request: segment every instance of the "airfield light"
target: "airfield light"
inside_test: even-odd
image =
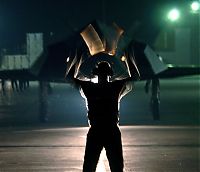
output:
[[[180,13],[178,9],[174,8],[175,9],[170,10],[167,16],[169,20],[173,22],[179,19],[180,15]]]
[[[190,7],[191,7],[192,12],[197,12],[200,8],[200,2],[198,1],[194,1],[192,2]]]
[[[67,64],[69,62],[70,58],[71,57],[67,57],[66,62]]]
[[[125,61],[126,59],[125,55],[124,57],[123,55],[121,58],[121,61]]]

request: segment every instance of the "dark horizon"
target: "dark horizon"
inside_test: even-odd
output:
[[[159,0],[149,1],[145,1],[143,0],[139,2],[129,0],[125,1],[120,0],[116,1],[108,0],[110,1],[100,0],[95,1],[89,0],[85,1],[77,0],[59,0],[61,1],[45,0],[41,1],[37,0],[1,0],[0,5],[0,40],[1,38],[0,48],[10,48],[25,42],[25,34],[31,32],[41,32],[48,36],[53,34],[55,39],[62,39],[73,32],[74,30],[78,29],[91,21],[95,19],[99,19],[109,23],[111,22],[115,22],[124,29],[127,30],[134,26],[139,24],[141,26],[136,36],[139,39],[143,39],[151,42],[155,37],[161,27],[165,27],[164,21],[163,19],[164,11],[170,7],[177,5],[181,8],[185,4],[180,2],[180,0],[172,1],[164,1],[160,2]]]

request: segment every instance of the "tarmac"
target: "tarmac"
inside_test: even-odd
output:
[[[8,86],[5,94],[0,94],[0,172],[81,172],[82,168],[87,131],[88,131],[85,107],[85,103],[78,92],[66,84],[52,85],[53,92],[48,98],[48,115],[49,121],[45,124],[41,124],[38,119],[39,108],[38,89],[37,84],[31,82],[31,88],[22,92],[13,92]],[[160,106],[161,120],[158,122],[153,121],[149,108],[150,95],[144,94],[144,82],[135,83],[134,90],[124,98],[121,103],[121,114],[120,118],[124,156],[125,172],[200,172],[200,120],[199,116],[200,112],[200,96],[199,92],[200,88],[200,77],[189,77],[177,79],[161,81],[161,102]],[[102,151],[96,172],[110,172],[109,167],[105,151]]]
[[[50,126],[42,127],[37,126],[31,127],[2,128],[0,131],[0,172],[81,172],[82,168],[86,137],[88,127],[56,127]],[[200,127],[185,126],[121,126],[122,137],[125,168],[125,172],[200,172],[200,146],[199,137]],[[96,172],[110,172],[109,167],[105,152],[106,151],[102,151]]]

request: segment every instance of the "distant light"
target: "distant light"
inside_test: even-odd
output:
[[[66,62],[67,64],[69,62],[70,58],[71,57],[67,57]]]
[[[159,60],[163,62],[163,58],[160,56],[159,55]]]
[[[180,13],[178,9],[174,8],[175,9],[170,10],[167,17],[168,17],[169,20],[174,21],[178,20],[180,16]]]
[[[191,4],[191,8],[193,12],[197,12],[200,8],[200,3],[197,1],[193,1]]]

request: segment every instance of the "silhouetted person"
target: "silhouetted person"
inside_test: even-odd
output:
[[[24,80],[23,79],[19,79],[19,90],[22,91],[24,90]]]
[[[2,91],[3,95],[5,95],[5,80],[3,79],[1,79],[1,83]]]
[[[11,81],[11,85],[14,92],[16,89],[17,93],[19,91],[18,84],[16,79],[12,79]]]
[[[105,148],[107,157],[109,161],[110,168],[112,172],[123,172],[123,168],[124,166],[123,161],[123,157],[121,137],[121,133],[118,127],[119,119],[119,106],[120,100],[123,95],[131,90],[131,84],[126,80],[121,80],[110,82],[108,81],[109,77],[113,74],[112,68],[110,67],[109,63],[105,62],[101,62],[96,66],[98,67],[93,70],[93,74],[98,76],[98,83],[95,83],[87,81],[81,81],[77,80],[77,83],[80,87],[81,93],[83,93],[86,99],[88,112],[88,116],[90,127],[87,136],[87,140],[85,152],[83,168],[83,172],[94,172],[96,169],[100,154],[103,148]]]
[[[159,108],[160,100],[160,86],[159,79],[157,78],[153,78],[152,80],[148,80],[146,83],[145,88],[145,92],[147,93],[149,92],[149,88],[151,84],[151,98],[150,105],[153,115],[154,120],[160,120]]]
[[[43,122],[44,123],[48,121],[48,110],[47,112],[48,106],[48,95],[49,83],[44,81],[40,81],[39,84],[39,118],[40,122]]]

